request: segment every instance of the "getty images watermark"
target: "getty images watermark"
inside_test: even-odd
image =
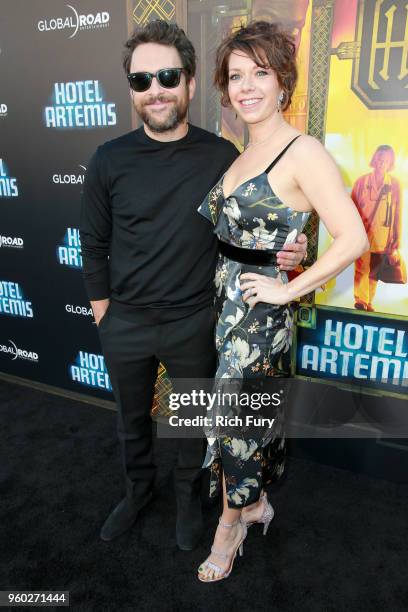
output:
[[[380,390],[376,391],[362,385],[345,386],[343,380],[333,377],[329,384],[305,378],[271,376],[248,379],[174,379],[170,388],[163,385],[160,404],[155,415],[158,437],[197,437],[222,435],[247,439],[265,437],[268,430],[284,431],[285,438],[361,439],[371,438],[378,444],[384,439],[384,444],[398,444],[408,450],[408,423],[407,396],[394,394],[388,397]]]
[[[282,402],[281,392],[268,393],[252,392],[228,392],[224,391],[207,392],[202,389],[179,393],[169,393],[169,410],[176,411],[183,409],[191,409],[194,415],[184,416],[185,410],[182,416],[175,414],[169,416],[168,423],[171,427],[203,427],[207,428],[216,427],[265,427],[272,428],[275,418],[265,417],[250,413],[250,410],[255,411],[280,406]],[[196,413],[206,410],[209,414],[198,414]]]

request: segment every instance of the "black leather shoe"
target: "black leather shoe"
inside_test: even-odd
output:
[[[127,531],[133,525],[137,518],[140,510],[150,501],[152,497],[151,491],[143,500],[137,500],[126,496],[116,507],[108,517],[103,526],[100,533],[101,540],[108,542],[118,537]]]
[[[177,499],[176,539],[178,548],[184,551],[191,551],[196,548],[202,535],[203,529],[203,525],[201,499],[199,494],[196,494],[187,501],[183,502],[181,499]]]

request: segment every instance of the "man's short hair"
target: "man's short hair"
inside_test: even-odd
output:
[[[142,27],[137,27],[130,38],[125,42],[125,51],[123,55],[123,66],[126,74],[130,74],[130,68],[133,51],[141,44],[154,43],[175,48],[179,53],[185,73],[187,83],[195,75],[196,69],[196,58],[195,49],[183,30],[176,24],[167,22],[163,20],[154,20]]]

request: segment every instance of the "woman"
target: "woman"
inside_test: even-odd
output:
[[[289,303],[312,291],[338,274],[368,249],[367,237],[358,212],[347,194],[334,161],[318,141],[297,131],[285,121],[282,112],[289,106],[296,82],[295,47],[292,38],[273,24],[258,20],[230,35],[217,50],[215,83],[222,93],[222,104],[231,106],[248,127],[250,143],[210,192],[198,211],[214,224],[214,230],[220,241],[220,255],[216,276],[218,322],[216,336],[219,364],[216,377],[219,384],[227,379],[240,380],[274,374],[274,367],[289,345],[292,322]],[[201,581],[217,581],[229,576],[237,551],[241,552],[248,524],[263,522],[265,532],[274,513],[262,489],[262,470],[265,449],[273,441],[278,452],[282,433],[282,414],[278,413],[271,428],[250,439],[241,432],[211,432],[205,465],[211,466],[212,494],[223,484],[223,509],[209,558],[199,566],[198,576]],[[289,282],[285,273],[279,272],[274,254],[284,245],[295,240],[313,210],[317,212],[333,238],[330,248],[306,271]]]

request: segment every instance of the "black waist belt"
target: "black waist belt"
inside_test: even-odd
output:
[[[246,249],[230,245],[222,241],[218,241],[220,252],[229,259],[241,263],[252,265],[266,266],[269,265],[276,265],[277,262],[275,253],[269,251],[250,249]]]

